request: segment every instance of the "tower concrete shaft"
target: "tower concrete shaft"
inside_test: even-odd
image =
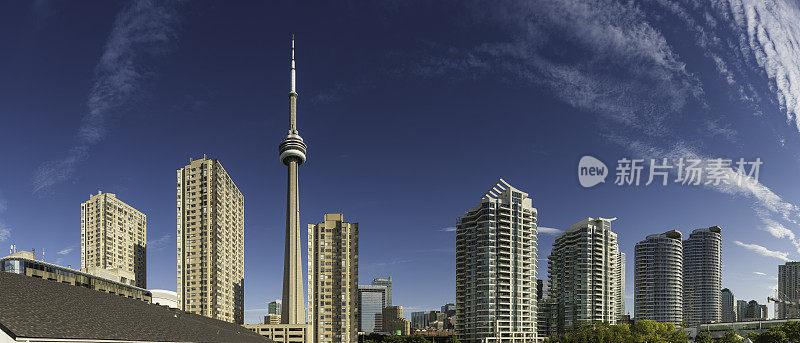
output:
[[[299,224],[298,167],[306,161],[306,146],[296,128],[296,102],[297,96],[295,84],[294,40],[292,37],[291,86],[289,95],[290,103],[290,127],[287,137],[283,139],[279,147],[280,157],[281,162],[288,167],[286,228],[285,241],[284,271],[281,322],[283,324],[305,324],[306,320],[305,315],[302,267]]]

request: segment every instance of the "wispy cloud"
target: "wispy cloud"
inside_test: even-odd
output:
[[[11,234],[11,229],[3,220],[1,216],[0,218],[0,242],[6,241],[10,236]],[[0,193],[0,213],[4,212],[7,208],[7,204],[5,200],[2,196],[2,193]]]
[[[414,261],[410,259],[394,259],[394,260],[382,262],[378,262],[370,263],[374,266],[383,267],[395,265],[409,263]]]
[[[70,178],[74,173],[78,164],[88,158],[90,148],[102,140],[106,134],[108,120],[126,111],[128,107],[143,94],[144,82],[151,74],[144,65],[143,58],[167,51],[171,42],[175,40],[178,20],[174,2],[161,2],[146,0],[138,0],[125,7],[117,16],[99,62],[96,66],[94,81],[87,100],[88,111],[83,118],[75,139],[75,143],[62,158],[45,162],[35,171],[32,180],[34,194],[42,194],[51,187]]]
[[[155,240],[147,242],[147,246],[149,250],[154,251],[161,251],[175,242],[175,237],[171,234],[166,234]]]
[[[754,271],[756,272],[753,272],[754,274],[762,276],[769,276],[765,273],[761,272]]]
[[[539,233],[555,235],[559,234],[563,232],[563,230],[558,229],[554,228],[544,227],[538,227],[538,231]]]
[[[57,254],[62,255],[66,255],[72,252],[72,251],[78,247],[77,245],[72,245],[58,251]]]
[[[739,241],[734,241],[735,244],[742,247],[746,249],[754,252],[762,256],[767,257],[775,258],[784,261],[789,261],[788,254],[784,252],[770,250],[760,245],[743,243]]]
[[[454,227],[447,227],[439,229],[439,231],[446,232],[454,232],[458,229],[457,228],[453,226]]]

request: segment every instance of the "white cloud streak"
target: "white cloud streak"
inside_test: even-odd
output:
[[[447,232],[454,232],[458,229],[455,227],[446,227],[441,229],[438,231]]]
[[[142,61],[144,57],[164,52],[175,39],[177,21],[177,14],[172,2],[162,2],[147,0],[138,0],[125,7],[117,16],[99,62],[95,68],[95,78],[87,100],[88,112],[84,116],[76,136],[76,142],[62,158],[43,163],[34,173],[32,180],[33,194],[41,194],[53,186],[70,178],[74,173],[78,164],[88,158],[90,148],[106,137],[108,120],[125,112],[133,102],[143,94],[144,81],[150,76]]]
[[[57,254],[62,255],[66,255],[70,253],[77,248],[77,245],[73,245],[68,247],[67,247],[57,252]]]
[[[561,233],[564,231],[559,229],[546,227],[539,227],[537,228],[539,233],[544,234],[556,235]]]
[[[762,246],[755,244],[751,244],[743,243],[739,241],[734,241],[735,244],[760,255],[765,257],[769,257],[778,259],[784,261],[789,261],[788,254],[784,252],[770,250]]]

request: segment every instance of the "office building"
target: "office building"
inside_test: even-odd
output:
[[[402,306],[387,306],[382,311],[382,330],[391,334],[404,335],[410,335],[410,322],[403,317],[403,310]]]
[[[558,312],[558,303],[555,298],[548,297],[544,297],[541,301],[537,302],[538,313],[537,314],[537,334],[540,339],[548,337],[557,334]]]
[[[448,318],[451,317],[455,316],[456,310],[456,305],[452,303],[448,303],[441,307],[441,312],[445,314]]]
[[[428,324],[428,316],[426,312],[422,311],[420,312],[412,312],[411,317],[412,318],[411,323],[412,328],[419,330],[423,330],[427,328]]]
[[[366,333],[378,332],[382,332],[382,313],[386,303],[387,291],[385,286],[358,285],[358,300],[357,298],[358,309],[357,316],[358,320],[358,331]]]
[[[308,225],[308,307],[310,343],[335,343],[357,342],[358,336],[356,318],[358,283],[358,223],[350,223],[344,222],[343,214],[339,213],[324,214],[324,221],[314,225]]]
[[[277,314],[266,314],[268,315],[264,316],[264,320],[263,324],[267,324],[274,325],[278,324],[279,325],[281,321],[281,315]]]
[[[118,199],[115,194],[98,192],[98,194],[89,196],[89,200],[81,204],[81,269],[89,270],[110,269],[133,274],[136,286],[140,288],[146,288],[146,256],[147,222],[146,215]]]
[[[177,170],[177,283],[178,307],[184,311],[238,324],[243,324],[244,320],[244,200],[242,194],[219,160],[204,157],[200,159],[190,160],[189,164]]]
[[[782,301],[776,304],[777,319],[783,319],[800,318],[800,308],[797,304],[800,300],[800,271],[800,262],[789,262],[778,266],[778,291],[777,298]]]
[[[757,301],[753,300],[746,302],[741,299],[742,305],[741,316],[738,321],[755,321],[766,320],[768,317],[768,313],[767,306],[759,304]]]
[[[683,245],[681,232],[673,230],[660,234],[648,235],[645,240],[638,242],[635,247],[634,312],[635,320],[649,320],[679,325],[683,320]]]
[[[736,305],[737,321],[744,321],[747,316],[747,312],[748,302],[743,300],[736,300]]]
[[[386,306],[392,306],[392,278],[390,275],[389,277],[383,278],[374,278],[372,282],[373,287],[374,286],[382,286],[386,287]]]
[[[691,326],[708,323],[717,323],[721,321],[722,314],[721,303],[721,283],[722,279],[721,260],[721,229],[717,226],[694,230],[683,243],[684,256],[683,261],[683,310],[684,322]]]
[[[528,195],[501,179],[482,196],[478,206],[471,208],[458,219],[456,226],[456,307],[455,329],[457,338],[461,343],[520,342],[530,342],[536,340],[536,306],[537,210],[532,207],[532,200]]]
[[[728,288],[721,289],[721,301],[722,317],[721,321],[725,323],[736,322],[737,318],[736,299],[734,295]]]
[[[279,299],[268,303],[268,314],[281,315],[282,311],[281,302],[283,302]]]
[[[267,343],[264,338],[239,325],[144,302],[124,296],[116,296],[89,289],[12,273],[0,273],[0,342],[101,342],[112,343],[149,342],[258,343]]]
[[[619,275],[618,271],[619,265],[617,234],[611,231],[611,219],[599,218],[588,218],[570,226],[569,230],[556,237],[548,262],[550,275],[550,297],[557,300],[557,332],[561,333],[579,323],[604,322],[616,325],[619,308],[617,304],[618,299]]]
[[[150,291],[137,287],[133,279],[126,279],[117,277],[105,278],[92,274],[67,268],[35,259],[33,252],[19,251],[0,259],[0,271],[8,273],[16,274],[84,288],[142,301],[149,303],[153,301],[153,295]]]

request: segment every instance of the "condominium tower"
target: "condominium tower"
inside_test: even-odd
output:
[[[550,297],[556,299],[556,331],[561,332],[581,322],[606,322],[615,325],[620,314],[618,304],[620,283],[618,269],[620,264],[617,234],[611,231],[611,219],[599,218],[588,218],[570,226],[570,228],[555,239],[548,262],[550,275]]]
[[[682,234],[675,229],[661,234],[648,235],[645,240],[638,242],[635,247],[634,316],[637,320],[649,320],[668,323],[679,324],[683,321],[683,251]]]
[[[308,225],[308,318],[310,343],[355,343],[358,339],[358,326],[356,321],[358,286],[358,223],[346,223],[341,213],[324,214],[324,221],[314,225]]]
[[[392,303],[392,278],[390,275],[389,277],[381,278],[374,278],[372,282],[372,285],[377,286],[385,286],[387,290],[386,299],[386,307],[393,306]]]
[[[81,204],[81,269],[92,274],[94,269],[113,270],[119,275],[133,277],[135,286],[146,289],[146,236],[147,222],[146,215],[118,199],[115,194],[98,192],[98,194],[89,196],[89,200]]]
[[[728,288],[724,288],[721,292],[721,305],[722,313],[721,322],[727,323],[736,322],[738,318],[737,314],[736,303],[736,299],[734,295]]]
[[[683,312],[684,322],[689,325],[720,322],[722,317],[721,304],[721,229],[717,226],[694,230],[683,243]]]
[[[219,161],[205,156],[201,159],[191,160],[189,164],[177,171],[177,281],[178,307],[184,311],[234,323],[243,324],[244,318],[244,202],[242,194]]]
[[[618,251],[617,285],[618,283],[617,292],[617,317],[618,319],[626,313],[625,296],[626,289],[625,285],[626,281],[626,254]]]
[[[530,342],[536,339],[536,315],[537,210],[532,207],[532,200],[528,195],[501,179],[483,196],[478,206],[471,208],[459,218],[456,227],[456,310],[455,329],[458,340],[464,343],[515,342]]]
[[[776,303],[777,319],[783,319],[800,318],[800,308],[797,304],[800,299],[800,262],[789,262],[778,266],[778,298],[780,302]]]

